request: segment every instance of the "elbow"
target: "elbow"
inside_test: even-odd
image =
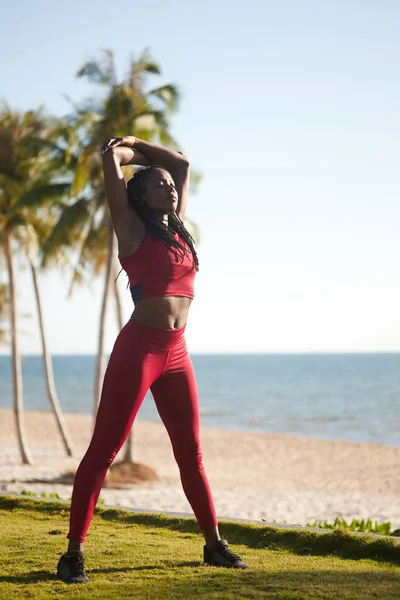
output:
[[[190,171],[190,163],[188,158],[186,157],[182,157],[183,159],[181,164],[181,168],[184,173],[189,173]]]
[[[182,152],[178,152],[180,156],[180,165],[181,165],[183,169],[188,170],[190,169],[190,162],[187,156],[185,156]]]

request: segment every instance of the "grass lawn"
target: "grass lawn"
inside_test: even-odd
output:
[[[323,534],[299,530],[281,530],[269,527],[223,522],[220,526],[222,536],[228,539],[232,548],[252,567],[251,571],[229,570],[202,565],[202,540],[194,520],[135,513],[115,509],[97,508],[89,532],[85,550],[87,572],[92,581],[86,585],[68,585],[56,579],[55,571],[59,556],[66,550],[69,510],[69,503],[0,496],[0,598],[6,600],[25,598],[46,600],[51,598],[102,599],[111,600],[129,598],[162,600],[167,599],[277,599],[282,600],[337,599],[362,600],[375,598],[384,599],[400,599],[400,548],[394,540],[352,535],[343,531],[329,531]]]

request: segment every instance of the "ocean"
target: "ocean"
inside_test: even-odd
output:
[[[202,425],[219,428],[236,429],[258,432],[288,434],[327,439],[380,443],[400,446],[400,353],[379,353],[375,354],[296,354],[238,355],[191,355],[198,383]],[[91,413],[95,356],[53,356],[53,363],[57,390],[63,412]],[[24,405],[27,410],[49,410],[40,356],[25,356],[23,360]],[[12,396],[10,357],[0,355],[0,407],[12,407]],[[138,420],[155,421],[159,419],[150,393],[142,405],[138,416]]]

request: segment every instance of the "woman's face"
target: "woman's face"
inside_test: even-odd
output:
[[[152,168],[144,184],[145,194],[144,198],[149,207],[156,213],[161,214],[173,213],[177,209],[178,201],[178,196],[173,179],[169,173],[161,168]]]

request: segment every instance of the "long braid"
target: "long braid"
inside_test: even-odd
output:
[[[157,218],[153,211],[144,200],[144,183],[151,169],[158,168],[166,170],[158,165],[150,165],[137,171],[127,184],[128,196],[129,205],[133,208],[144,224],[149,233],[156,238],[162,240],[165,245],[172,249],[178,261],[179,255],[179,250],[187,253],[187,249],[183,246],[181,242],[174,237],[173,232],[178,233],[180,237],[184,240],[191,250],[195,266],[197,272],[199,269],[199,263],[197,254],[194,245],[194,240],[184,225],[183,222],[175,212],[168,215],[168,228],[163,224],[161,220]]]

